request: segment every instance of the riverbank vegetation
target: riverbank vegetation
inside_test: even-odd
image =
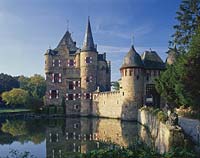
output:
[[[39,110],[43,105],[43,98],[45,94],[46,88],[45,78],[40,75],[36,75],[29,77],[22,76],[14,77],[4,74],[0,74],[1,83],[0,88],[0,103],[1,109],[14,109],[14,108],[18,109],[25,108],[35,110]]]

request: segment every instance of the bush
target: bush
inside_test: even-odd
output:
[[[49,114],[55,114],[56,112],[56,107],[54,106],[49,106]]]
[[[57,106],[56,109],[56,113],[59,114],[64,114],[64,110],[63,107],[59,106]]]
[[[28,92],[22,89],[18,88],[16,88],[12,89],[13,90],[7,92],[3,92],[2,96],[2,100],[6,102],[7,105],[24,105],[28,102],[29,96]]]
[[[156,116],[158,120],[162,122],[163,123],[165,123],[166,122],[168,118],[166,114],[167,113],[162,112],[164,111],[159,111]]]

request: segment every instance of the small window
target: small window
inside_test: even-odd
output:
[[[92,82],[93,77],[91,76],[87,77],[86,78],[86,82]]]
[[[74,60],[73,59],[69,59],[68,62],[68,66],[72,67],[73,65],[74,67]]]
[[[61,73],[53,73],[52,76],[52,82],[55,83],[61,83],[62,77],[61,78]]]
[[[49,98],[52,99],[58,98],[59,92],[58,94],[58,90],[51,90],[49,91],[50,95],[49,93]]]
[[[149,80],[149,74],[147,74],[146,79],[148,82]]]
[[[75,81],[75,85],[76,87],[80,87],[80,83],[79,85],[80,82],[79,81]]]
[[[86,82],[90,82],[90,81],[89,77],[86,77]]]
[[[90,99],[90,94],[88,92],[86,95],[86,99]]]
[[[79,105],[74,105],[74,110],[78,110],[79,109]]]
[[[79,128],[79,124],[77,123],[75,123],[74,126],[75,130],[77,128]]]
[[[137,80],[139,80],[139,75],[137,75]]]
[[[74,89],[74,85],[73,81],[69,81],[69,90],[73,90]]]
[[[57,67],[60,66],[60,60],[54,59],[53,60],[53,64],[52,62],[53,67]]]
[[[129,70],[129,76],[132,76],[132,70]]]
[[[125,70],[125,76],[127,76],[127,70]]]
[[[73,100],[73,94],[68,94],[68,100]]]
[[[86,63],[92,63],[92,57],[86,57],[85,60]]]

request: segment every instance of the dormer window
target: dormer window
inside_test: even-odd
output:
[[[85,57],[85,63],[92,63],[92,57]]]

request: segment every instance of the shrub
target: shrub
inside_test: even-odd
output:
[[[64,110],[63,107],[59,106],[57,106],[56,109],[56,113],[59,114],[64,114]]]
[[[156,116],[158,120],[164,123],[166,122],[168,118],[166,114],[167,113],[162,112],[164,111],[159,111]]]
[[[55,114],[56,112],[56,107],[54,106],[49,106],[49,114]]]

